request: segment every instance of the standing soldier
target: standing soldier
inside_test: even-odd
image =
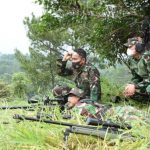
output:
[[[78,88],[83,90],[84,92],[84,97],[92,99],[94,101],[99,101],[101,97],[101,93],[100,78],[100,74],[98,70],[94,66],[89,63],[87,63],[86,54],[86,53],[83,49],[79,48],[81,49],[76,49],[75,51],[69,52],[66,53],[63,58],[59,65],[59,73],[57,73],[61,76],[68,76],[72,75],[74,76],[73,80]],[[66,64],[69,59],[72,63],[72,66],[69,68],[68,69]],[[54,88],[53,93],[55,93],[56,96],[59,88],[57,85],[57,88]],[[61,88],[62,90],[62,85]]]
[[[124,95],[133,99],[141,101],[149,101],[150,99],[150,50],[145,51],[145,48],[142,42],[141,38],[137,37],[133,37],[135,38],[129,38],[127,43],[123,45],[128,46],[127,51],[127,55],[130,56],[129,65],[132,75],[132,79],[131,83],[127,84],[124,91]]]

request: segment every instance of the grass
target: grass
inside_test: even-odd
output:
[[[12,116],[17,113],[19,114],[23,114],[27,116],[34,116],[36,115],[36,111],[17,110],[0,110],[0,149],[5,150],[60,150],[64,148],[63,134],[66,127],[62,126],[55,125],[36,122],[24,121],[17,122],[19,121],[13,119]],[[125,141],[120,141],[119,139],[111,140],[102,140],[96,137],[81,135],[74,134],[70,134],[69,137],[68,146],[70,150],[128,150],[146,150],[150,149],[150,125],[145,124],[141,121],[137,121],[134,126],[132,130],[131,129],[132,134],[136,136],[136,141],[127,140]],[[18,104],[16,105],[27,104],[23,101],[18,102],[14,101],[7,105],[12,105],[17,103]],[[78,119],[70,122],[75,122],[78,124],[82,124],[82,120]],[[61,121],[65,121],[58,117],[56,118],[60,120]],[[55,112],[57,115],[57,110]],[[8,124],[3,124],[3,123],[7,123]],[[5,102],[3,105],[6,104]]]

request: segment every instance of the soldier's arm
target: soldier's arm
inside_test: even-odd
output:
[[[135,84],[135,85],[142,81],[142,78],[133,70],[131,70],[132,76],[130,84]]]
[[[91,105],[92,104],[87,104],[83,103],[84,107],[82,107],[82,109],[80,111],[80,115],[83,116],[94,118],[96,117],[95,114],[96,114],[96,110],[95,106]]]
[[[143,78],[143,80],[135,85],[137,86],[135,87],[140,88],[145,88],[146,89],[150,84],[150,54],[146,54],[144,55],[143,56],[143,57],[140,63],[139,67],[139,71],[138,72]]]
[[[134,66],[137,65],[137,61],[136,63],[133,59],[134,58],[130,58],[129,61],[130,70],[132,75],[131,81],[128,83],[131,84],[137,85],[136,84],[142,81],[142,79],[137,73],[135,70],[136,67]]]
[[[72,114],[78,115],[76,114],[86,117],[90,117],[95,118],[96,110],[95,106],[94,106],[90,104],[85,103],[81,103],[72,108]]]
[[[101,96],[101,92],[100,79],[100,75],[97,69],[96,68],[92,69],[92,67],[89,71],[89,75],[90,89],[90,99],[91,99],[97,102],[98,101],[100,100]]]
[[[67,66],[68,61],[60,61],[58,65],[57,64],[58,68],[58,75],[63,76],[68,76],[73,74],[73,70]]]

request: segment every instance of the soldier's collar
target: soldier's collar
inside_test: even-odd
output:
[[[134,57],[133,58],[138,61],[139,60],[141,59],[142,55],[136,55],[138,56]]]
[[[80,67],[80,69],[81,71],[84,67],[85,69],[86,64],[86,63]]]

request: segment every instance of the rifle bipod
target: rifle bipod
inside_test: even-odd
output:
[[[66,128],[64,134],[64,143],[65,147],[64,145],[64,150],[67,150],[68,148],[68,142],[69,134],[71,133],[70,128]]]
[[[124,133],[120,131],[117,130],[119,129],[113,129],[106,127],[108,128],[103,127],[99,129],[86,128],[82,127],[73,126],[69,128],[67,128],[65,129],[64,136],[64,150],[68,150],[68,140],[70,133],[72,133],[84,135],[88,135],[98,137],[102,139],[106,139],[104,138],[110,139],[114,139],[118,138],[118,135]]]

